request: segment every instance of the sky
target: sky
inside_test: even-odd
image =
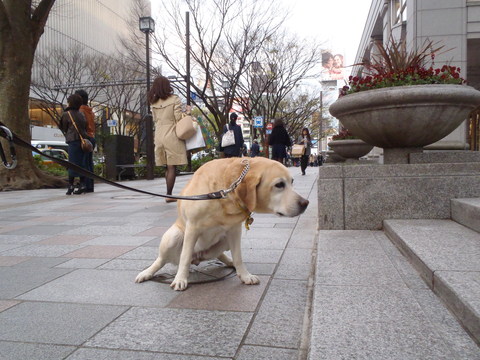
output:
[[[302,38],[315,37],[324,45],[326,50],[331,50],[334,54],[339,53],[344,55],[344,64],[347,66],[353,64],[366,21],[372,0],[263,0],[266,1],[273,1],[283,4],[284,9],[289,10],[289,15],[285,25]],[[153,16],[156,17],[160,0],[151,0]],[[344,73],[348,76],[350,72],[348,67]]]

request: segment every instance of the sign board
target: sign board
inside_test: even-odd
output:
[[[254,117],[254,123],[253,127],[256,128],[262,128],[263,126],[263,116],[258,116]]]
[[[273,124],[272,123],[268,123],[266,126],[266,133],[267,135],[271,134],[273,128]]]
[[[116,127],[117,125],[117,120],[107,120],[107,126],[110,127]]]

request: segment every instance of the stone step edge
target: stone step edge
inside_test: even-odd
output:
[[[383,220],[383,230],[385,234],[400,251],[409,261],[429,287],[446,305],[455,316],[464,328],[476,342],[480,345],[480,332],[479,328],[480,318],[464,299],[456,293],[449,283],[440,277],[435,275],[435,270],[432,270],[408,245],[395,231],[390,225],[387,220]],[[448,222],[453,220],[444,220]]]
[[[451,218],[458,223],[471,229],[475,231],[480,232],[480,206],[474,205],[467,202],[463,199],[450,199],[451,214]]]

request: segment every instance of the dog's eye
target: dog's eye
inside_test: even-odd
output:
[[[280,188],[280,189],[285,187],[285,183],[283,181],[281,182],[280,182],[276,184],[275,183],[275,187]]]

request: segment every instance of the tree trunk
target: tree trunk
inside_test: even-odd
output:
[[[50,10],[55,0],[42,0],[35,11],[31,10],[29,2],[5,1],[0,6],[0,18],[1,22],[0,29],[0,121],[19,137],[29,143],[31,139],[28,106],[32,67],[35,50]],[[18,164],[15,169],[9,170],[0,165],[0,191],[65,186],[65,181],[44,173],[35,166],[31,150],[16,146]],[[7,144],[2,137],[1,141],[6,154],[10,156]]]

